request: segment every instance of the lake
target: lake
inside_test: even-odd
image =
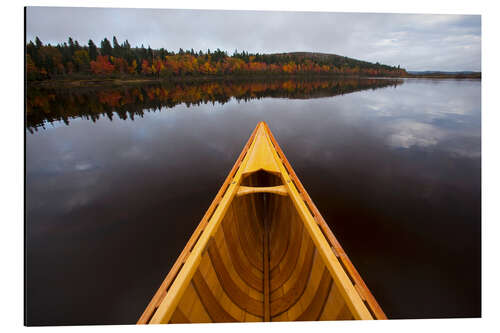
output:
[[[266,121],[301,181],[360,274],[389,318],[449,318],[481,316],[481,80],[425,79],[322,79],[294,80],[231,80],[154,84],[135,86],[52,89],[31,88],[27,90],[26,139],[26,271],[26,324],[31,325],[134,324],[161,283],[210,204],[258,121]]]

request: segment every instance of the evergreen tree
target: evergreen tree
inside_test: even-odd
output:
[[[151,64],[153,57],[153,52],[151,48],[149,47],[151,46],[148,46],[147,53],[147,58],[148,62],[150,62]]]
[[[88,43],[89,51],[88,50],[90,60],[93,61],[95,61],[97,57],[97,48],[93,41],[90,39]]]
[[[117,40],[116,36],[113,36],[113,56],[117,57],[121,57],[121,49],[120,45]]]
[[[110,43],[108,39],[106,38],[105,37],[103,41],[101,41],[101,55],[106,56],[111,56],[113,51]]]
[[[59,45],[59,43],[56,47],[59,51],[62,57],[62,63],[65,64],[73,59],[72,58],[72,57],[70,49],[68,45],[69,44],[64,43],[63,45]]]
[[[75,46],[73,41],[71,37],[68,38],[69,51],[70,59],[73,55],[75,50]]]
[[[41,41],[38,37],[38,35],[35,39],[35,44],[37,49],[40,49],[43,45]]]

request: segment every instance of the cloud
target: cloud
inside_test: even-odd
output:
[[[332,53],[369,61],[401,66],[409,70],[481,70],[481,17],[476,15],[386,14],[306,12],[192,10],[87,8],[42,7],[27,7],[27,40],[32,40],[37,36],[45,43],[57,44],[67,40],[69,36],[85,45],[92,38],[97,44],[105,37],[110,39],[115,35],[121,43],[126,39],[134,46],[149,45],[154,48],[164,47],[169,50],[188,49],[203,50],[220,48],[231,53],[236,49],[262,53],[297,51],[308,51]]]

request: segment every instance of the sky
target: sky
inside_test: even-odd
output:
[[[38,36],[44,44],[50,43],[54,45],[68,40],[70,36],[81,44],[87,44],[90,38],[98,45],[105,36],[111,41],[115,35],[120,43],[126,40],[133,46],[149,46],[178,52],[179,48],[207,51],[219,48],[232,54],[234,50],[256,53],[272,53],[301,51],[331,53],[367,61],[402,67],[410,71],[434,70],[451,71],[481,71],[481,15],[387,14],[316,12],[194,10],[164,9],[140,9],[53,7],[28,7],[26,17],[26,37],[28,42]]]

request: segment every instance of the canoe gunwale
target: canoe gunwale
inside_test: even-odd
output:
[[[288,195],[299,212],[302,220],[320,253],[330,273],[336,282],[342,285],[342,293],[356,319],[387,319],[387,318],[328,226],[295,173],[265,122],[261,122],[257,125],[211,204],[183,250],[136,324],[161,323],[168,322],[186,287],[185,280],[191,279],[200,262],[200,258],[208,243],[213,236],[233,199],[238,195],[242,180],[246,175],[244,169],[254,161],[249,162],[250,157],[248,153],[255,141],[263,140],[261,135],[264,131],[273,150],[273,155],[281,176],[284,185],[279,186],[281,190],[273,194],[283,195],[284,187],[288,191]],[[254,191],[270,192],[269,188],[254,188]],[[240,194],[247,194],[251,192],[250,188],[244,188]],[[258,140],[254,137],[262,126]]]

